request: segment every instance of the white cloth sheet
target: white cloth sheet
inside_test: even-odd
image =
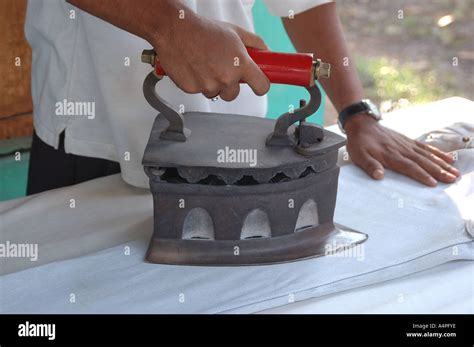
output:
[[[459,150],[459,159],[456,164],[464,175],[454,184],[428,188],[390,171],[383,181],[373,181],[354,165],[344,165],[341,170],[335,221],[368,234],[370,239],[352,256],[319,258],[279,265],[244,267],[201,267],[167,266],[144,263],[144,255],[152,229],[152,209],[150,193],[128,186],[116,175],[22,199],[0,203],[0,243],[39,243],[39,259],[35,262],[21,258],[1,258],[0,297],[0,312],[11,313],[106,313],[187,313],[256,312],[312,298],[331,298],[331,294],[352,290],[355,295],[368,286],[419,272],[455,260],[474,260],[474,245],[472,236],[466,232],[466,221],[474,218],[474,158],[473,149]],[[457,122],[472,122],[473,102],[457,98],[399,112],[385,121],[411,119],[404,125],[411,136],[419,136],[434,126],[438,128]],[[363,295],[367,304],[360,312],[377,312],[377,296]],[[472,312],[472,285],[471,294],[459,299],[464,303],[464,311],[458,307],[454,311]],[[440,297],[425,295],[418,305],[436,308],[432,302]],[[466,266],[458,272],[472,277],[472,266]],[[344,299],[331,312],[345,312]],[[446,120],[445,108],[456,111]],[[422,124],[416,132],[407,126]],[[410,296],[401,290],[402,297],[406,300]],[[70,208],[72,198],[76,208]],[[435,280],[442,282],[446,278],[440,277]],[[395,306],[386,311],[397,311]],[[461,264],[473,262],[455,262]]]
[[[455,261],[440,265],[434,268],[393,280],[353,289],[321,297],[306,300],[263,311],[260,313],[277,314],[307,314],[311,313],[330,314],[433,314],[457,314],[474,313],[474,295],[473,291],[474,271],[474,265],[472,261]]]

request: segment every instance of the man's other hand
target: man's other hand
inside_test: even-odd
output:
[[[348,141],[347,148],[352,160],[359,166],[366,171],[368,175],[375,179],[383,179],[385,167],[410,177],[428,186],[436,186],[437,182],[453,183],[460,174],[458,170],[450,165],[454,160],[451,154],[446,153],[436,148],[411,139],[401,134],[381,126],[377,121],[368,115],[360,115],[351,119],[345,126]]]

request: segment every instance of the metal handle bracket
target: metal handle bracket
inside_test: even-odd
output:
[[[150,72],[145,79],[143,85],[143,91],[145,98],[151,106],[158,111],[169,121],[169,127],[160,134],[160,138],[163,139],[175,141],[185,142],[191,131],[184,126],[184,116],[178,112],[167,102],[156,94],[155,88],[157,83],[161,80],[161,77],[156,75],[154,72]]]

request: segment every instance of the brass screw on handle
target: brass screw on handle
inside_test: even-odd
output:
[[[329,78],[330,77],[330,73],[331,65],[328,63],[323,62],[319,59],[317,59],[314,63],[315,67],[314,74],[316,76],[314,76],[316,80],[320,78],[321,77],[325,78]]]
[[[155,66],[156,56],[156,54],[154,50],[152,49],[148,50],[143,50],[141,57],[141,61],[144,63],[150,64],[151,66]]]

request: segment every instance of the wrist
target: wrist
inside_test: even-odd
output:
[[[378,121],[373,117],[367,113],[361,113],[351,117],[345,122],[344,129],[346,133],[350,133],[358,130],[364,127],[371,126],[378,123]]]
[[[187,22],[194,19],[196,15],[193,11],[181,3],[181,1],[171,0],[162,0],[159,7],[157,7],[155,11],[152,11],[150,20],[146,22],[146,26],[144,29],[145,33],[144,37],[157,51],[167,47],[169,40],[174,40],[178,38],[174,37],[177,32],[177,28],[182,30],[182,26]]]
[[[380,120],[382,116],[380,112],[376,106],[368,99],[362,99],[361,101],[347,106],[340,112],[338,122],[343,132],[347,132],[348,129],[355,128],[359,128],[362,124],[362,126],[371,125]]]

